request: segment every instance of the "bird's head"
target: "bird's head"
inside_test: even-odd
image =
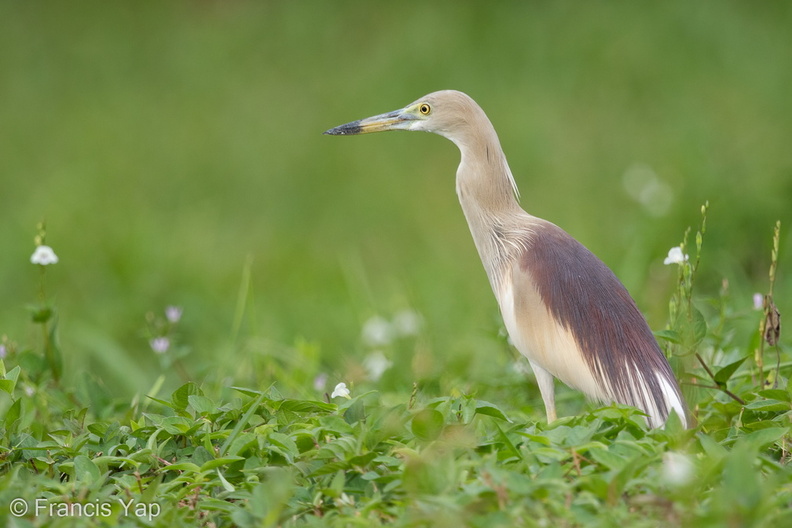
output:
[[[436,133],[454,141],[469,128],[473,117],[483,113],[476,103],[468,96],[461,92],[450,90],[446,90],[431,93],[417,100],[401,109],[344,124],[323,132],[329,135],[354,135],[393,130],[400,130],[423,131]]]

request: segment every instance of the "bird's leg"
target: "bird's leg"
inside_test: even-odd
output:
[[[541,395],[545,405],[547,420],[549,424],[557,419],[555,406],[554,389],[554,376],[534,362],[529,360],[529,362],[534,372]]]

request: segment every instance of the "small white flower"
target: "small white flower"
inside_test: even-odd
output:
[[[150,340],[149,344],[153,351],[158,354],[164,354],[169,349],[170,345],[170,340],[166,337],[158,337]]]
[[[386,370],[387,370],[392,366],[392,362],[380,351],[374,351],[365,358],[363,365],[367,373],[370,380],[374,381],[378,381]]]
[[[396,314],[393,320],[393,328],[400,336],[414,336],[418,334],[422,323],[422,318],[420,314],[414,310],[406,309]]]
[[[31,264],[47,265],[58,263],[58,257],[50,246],[42,245],[36,246],[36,248],[30,259]]]
[[[327,382],[328,376],[326,373],[320,373],[315,377],[313,382],[313,386],[316,391],[324,391]]]
[[[32,397],[35,393],[35,388],[29,385],[25,385],[23,389],[25,393],[28,397]]]
[[[7,354],[7,349],[5,345],[1,344],[0,345],[0,359],[2,359],[6,358]]]
[[[389,322],[380,316],[373,316],[364,323],[362,334],[363,339],[368,345],[375,346],[381,346],[390,344],[393,338],[393,331]]]
[[[663,263],[666,265],[675,264],[682,264],[688,261],[688,255],[683,253],[681,247],[677,246],[669,249],[668,255],[665,259]]]
[[[168,306],[165,311],[166,318],[169,322],[174,324],[178,322],[181,318],[183,311],[182,307],[174,306]]]
[[[331,395],[331,398],[342,397],[349,399],[351,399],[349,390],[344,382],[340,382],[342,383],[337,384],[334,390]]]
[[[760,293],[755,293],[753,296],[753,306],[755,310],[762,310],[764,307],[764,295]]]
[[[668,451],[663,455],[662,478],[668,484],[674,486],[682,486],[691,481],[694,473],[694,463],[688,455],[681,453]]]

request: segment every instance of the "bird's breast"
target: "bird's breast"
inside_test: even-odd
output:
[[[555,319],[542,300],[531,278],[518,268],[508,271],[500,285],[497,296],[504,323],[513,344],[524,357],[540,366],[568,385],[598,398],[604,398],[605,394],[585,362],[580,349],[572,333]]]

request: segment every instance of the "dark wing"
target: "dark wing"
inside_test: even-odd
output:
[[[683,399],[674,375],[646,321],[624,286],[607,266],[586,248],[560,228],[549,222],[543,222],[536,225],[519,263],[522,271],[529,274],[540,297],[554,319],[574,336],[582,357],[601,389],[617,402],[635,406],[643,410],[652,417],[651,426],[662,425],[673,407],[685,421]]]

